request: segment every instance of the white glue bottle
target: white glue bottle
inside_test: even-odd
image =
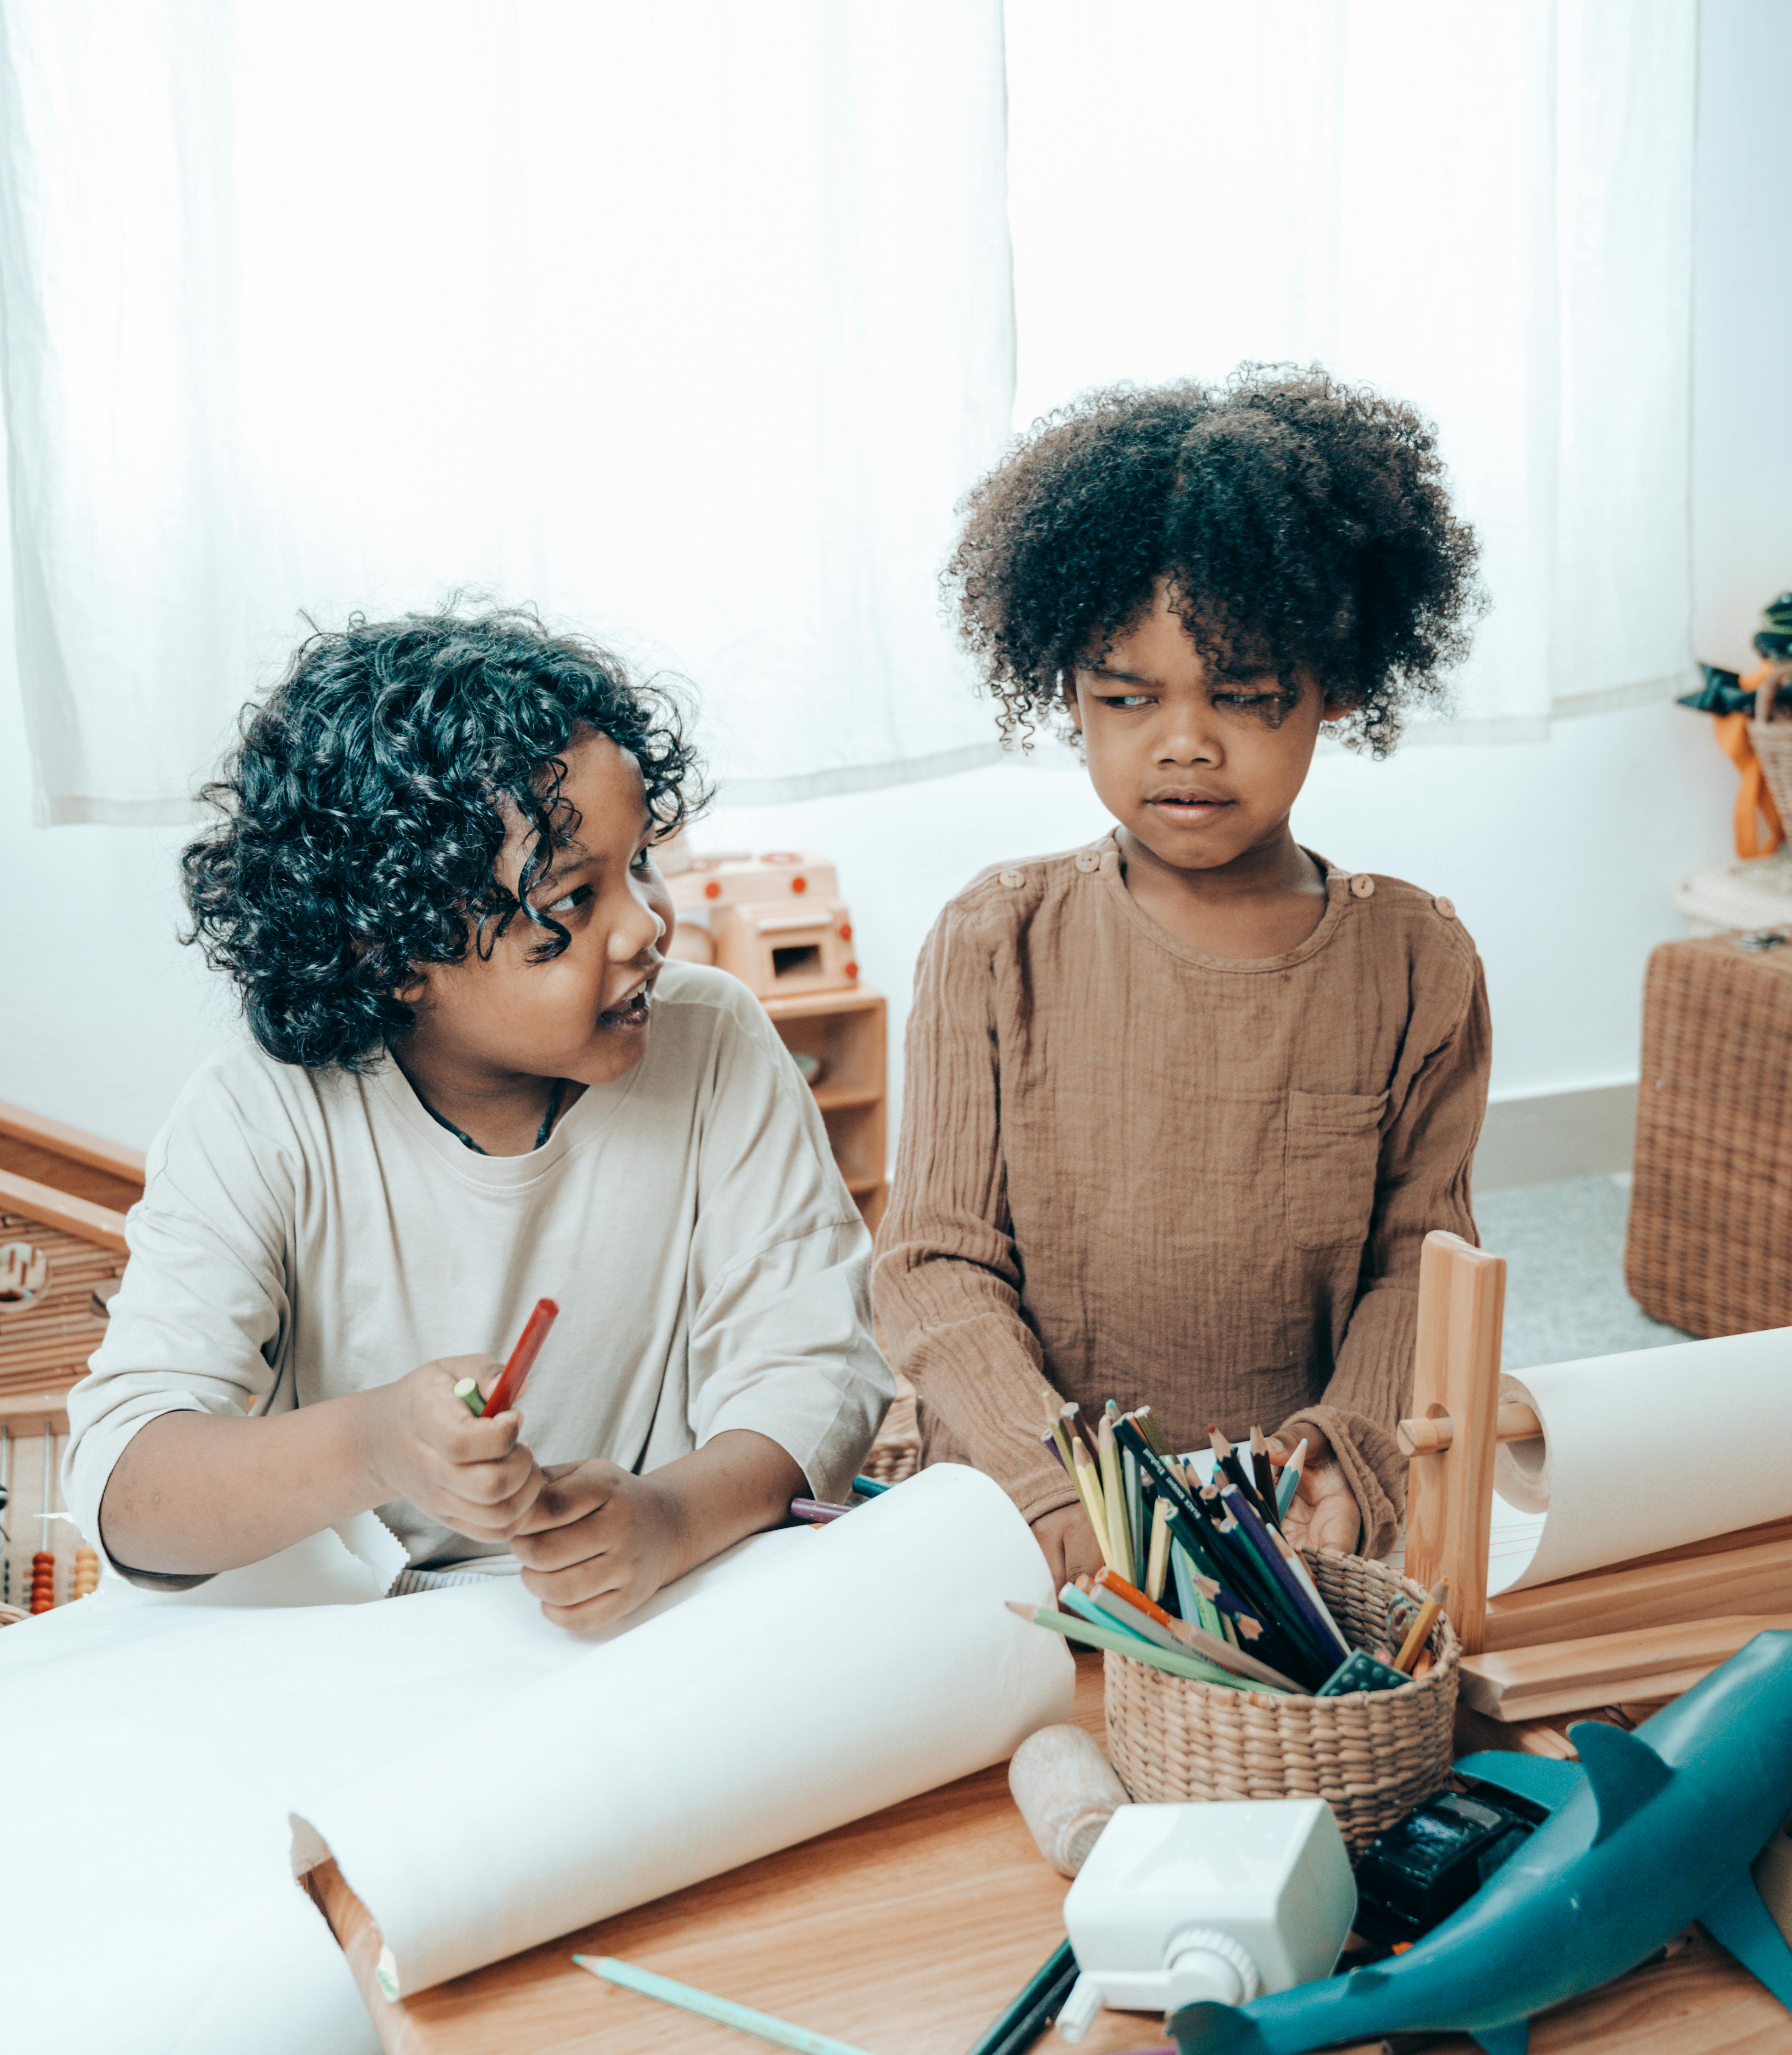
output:
[[[1340,1954],[1356,1910],[1356,1893],[1343,1838],[1328,1805],[1317,1798],[1126,1806],[1115,1812],[1083,1861],[1064,1906],[1066,1927],[1081,1974],[1056,2022],[1064,2040],[1080,2041],[1103,2007],[1167,2014],[1202,1999],[1233,2006],[1330,1974]]]

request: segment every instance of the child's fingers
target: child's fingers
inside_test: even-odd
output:
[[[444,1488],[473,1503],[494,1505],[514,1497],[537,1471],[532,1453],[527,1443],[520,1443],[501,1460],[448,1466],[441,1480]]]
[[[493,1517],[503,1521],[504,1536],[507,1540],[517,1527],[531,1513],[541,1488],[542,1477],[539,1469],[533,1468],[518,1489],[507,1498],[494,1504],[490,1509]]]
[[[591,1580],[589,1590],[567,1572],[551,1578],[525,1569],[522,1577],[526,1588],[540,1599],[543,1615],[550,1623],[573,1632],[603,1626],[632,1611],[637,1603],[634,1580],[617,1571]]]
[[[590,1631],[611,1623],[635,1609],[638,1601],[626,1589],[571,1607],[560,1607],[544,1599],[542,1603],[543,1616],[548,1623],[570,1632]]]
[[[452,1463],[467,1465],[491,1462],[505,1458],[519,1446],[523,1422],[521,1414],[512,1409],[494,1418],[475,1418],[457,1400],[454,1402],[462,1418],[447,1417],[436,1436],[436,1446]]]
[[[612,1551],[616,1538],[614,1524],[605,1521],[601,1507],[572,1521],[539,1527],[526,1520],[510,1537],[512,1551],[527,1568],[548,1573],[562,1572],[583,1563],[598,1563]]]
[[[507,1529],[502,1522],[494,1518],[492,1509],[459,1498],[452,1493],[443,1493],[425,1510],[443,1525],[470,1540],[501,1544],[508,1539]]]
[[[528,1517],[520,1524],[519,1532],[536,1532],[566,1525],[602,1509],[613,1494],[603,1467],[590,1461],[572,1465],[554,1465],[544,1475],[544,1482]]]

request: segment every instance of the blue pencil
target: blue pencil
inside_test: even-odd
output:
[[[1247,1541],[1261,1559],[1269,1575],[1287,1597],[1294,1614],[1324,1654],[1336,1649],[1334,1663],[1347,1660],[1353,1651],[1325,1619],[1269,1537],[1269,1532],[1242,1492],[1230,1485],[1222,1493],[1222,1500],[1237,1520]]]
[[[890,1488],[889,1485],[878,1481],[863,1475],[858,1475],[853,1479],[851,1488],[855,1493],[861,1497],[870,1497],[882,1494]]]

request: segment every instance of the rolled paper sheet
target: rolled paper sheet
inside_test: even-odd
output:
[[[1792,1330],[1778,1328],[1526,1370],[1501,1379],[1501,1400],[1518,1399],[1534,1410],[1543,1430],[1536,1439],[1501,1444],[1495,1456],[1494,1490],[1510,1509],[1542,1518],[1533,1553],[1497,1547],[1489,1590],[1522,1589],[1792,1515]]]
[[[1075,1877],[1113,1812],[1130,1800],[1101,1747],[1084,1729],[1067,1723],[1041,1727],[1020,1745],[1009,1763],[1008,1781],[1012,1795],[1040,1852],[1063,1876]]]
[[[764,1567],[705,1588],[507,1698],[499,1716],[448,1726],[364,1775],[293,1794],[294,1868],[300,1873],[331,1856],[381,1932],[383,1989],[406,1996],[1004,1761],[1034,1730],[1068,1714],[1075,1666],[1060,1640],[1013,1616],[1004,1602],[1020,1594],[1049,1605],[1051,1575],[1028,1528],[997,1485],[970,1469],[941,1464],[817,1532],[785,1530]],[[475,1773],[495,1759],[501,1775]]]

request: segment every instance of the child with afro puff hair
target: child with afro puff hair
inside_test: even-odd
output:
[[[975,491],[946,579],[1008,736],[1066,718],[1115,827],[1088,847],[990,869],[947,905],[922,951],[907,1037],[906,1104],[891,1205],[880,1229],[873,1292],[885,1351],[916,1387],[925,1460],[969,1460],[1007,1488],[1060,1577],[1101,1567],[1072,1484],[1042,1444],[1041,1385],[1084,1410],[1148,1402],[1178,1449],[1206,1446],[1210,1423],[1238,1440],[1261,1422],[1279,1460],[1304,1438],[1310,1452],[1289,1532],[1307,1543],[1383,1554],[1397,1536],[1406,1469],[1393,1436],[1411,1382],[1420,1242],[1435,1228],[1474,1238],[1469,1172],[1486,1100],[1490,1025],[1478,956],[1449,901],[1395,879],[1351,871],[1298,844],[1289,822],[1323,726],[1384,755],[1408,708],[1437,696],[1478,603],[1474,536],[1451,513],[1431,430],[1410,408],[1314,372],[1247,367],[1227,384],[1095,392],[1045,419]]]
[[[869,1334],[869,1237],[835,1166],[816,1105],[759,1004],[725,973],[665,957],[674,915],[653,852],[700,793],[674,704],[602,650],[515,611],[363,621],[308,640],[268,699],[252,707],[212,801],[217,816],[183,859],[194,937],[239,989],[253,1039],[202,1066],[150,1151],[146,1194],[128,1217],[130,1260],[89,1377],[69,1395],[69,1503],[122,1574],[146,1585],[187,1587],[375,1511],[395,1537],[399,1589],[465,1569],[516,1571],[555,1623],[580,1630],[618,1618],[735,1540],[784,1520],[793,1493],[843,1494],[883,1414],[890,1382]],[[543,1296],[562,1308],[518,1409],[476,1418],[454,1389],[466,1377],[490,1390],[506,1350]]]

